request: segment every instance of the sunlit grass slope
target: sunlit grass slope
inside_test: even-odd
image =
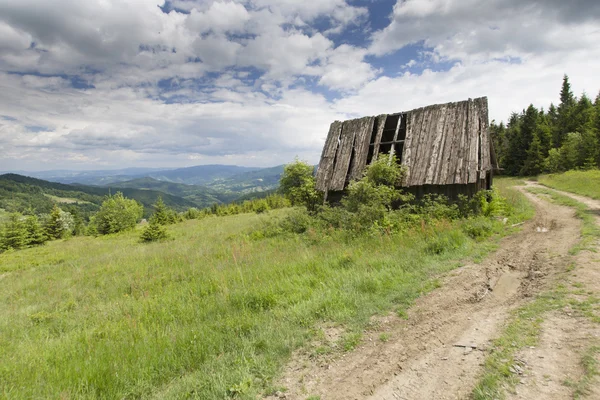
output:
[[[414,298],[436,286],[435,276],[459,265],[466,257],[479,257],[494,246],[494,240],[474,240],[464,233],[463,222],[423,224],[399,235],[376,235],[344,240],[334,232],[324,237],[311,233],[253,240],[247,233],[261,224],[262,219],[283,217],[290,210],[281,210],[261,216],[252,214],[189,221],[168,227],[172,240],[150,244],[140,244],[137,232],[97,238],[86,237],[52,242],[43,247],[0,254],[0,398],[114,399],[119,398],[196,398],[200,399],[251,398],[270,389],[271,382],[292,351],[313,338],[322,322],[341,325],[346,333],[338,348],[351,349],[372,314],[394,310],[402,314]],[[508,233],[507,225],[492,219],[478,221],[495,232]],[[517,195],[516,220],[532,213]]]
[[[570,171],[560,174],[541,175],[538,179],[539,182],[549,187],[574,193],[590,197],[596,199],[600,199],[600,170],[590,170],[586,171]]]

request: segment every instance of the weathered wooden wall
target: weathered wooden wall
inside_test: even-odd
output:
[[[436,187],[443,185],[468,185],[477,189],[486,183],[493,167],[489,130],[487,97],[466,101],[429,106],[406,112],[406,136],[401,156],[402,164],[407,167],[407,175],[403,183],[405,187],[421,186]],[[323,151],[317,174],[317,189],[324,191],[343,191],[348,181],[360,178],[366,165],[369,151],[370,141],[374,139],[373,160],[377,159],[379,152],[385,125],[388,115],[382,115],[375,117],[367,117],[341,122],[337,121],[332,124]],[[394,142],[398,137],[398,130],[400,126],[401,117],[395,129]],[[389,127],[386,132],[392,133]]]
[[[488,129],[488,119],[487,102],[485,98],[460,102],[429,106],[408,112],[407,138],[401,163],[407,167],[407,176],[404,182],[404,186],[468,184],[475,183],[479,180],[485,178],[485,173],[491,169],[490,144]]]

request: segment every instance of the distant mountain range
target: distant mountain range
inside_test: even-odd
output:
[[[205,185],[217,180],[230,178],[243,173],[263,170],[259,168],[215,164],[217,165],[205,165],[182,168],[171,169],[159,168],[130,168],[115,170],[96,170],[84,171],[62,170],[28,172],[22,171],[10,171],[17,174],[55,182],[71,184],[76,183],[87,185],[95,185],[102,186],[135,179],[149,177],[162,181],[196,185]],[[284,166],[280,166],[282,171]],[[268,170],[271,168],[263,168]]]
[[[277,189],[284,165],[268,168],[255,168],[224,165],[204,165],[192,167],[173,169],[153,169],[133,168],[117,170],[77,171],[64,170],[12,173],[0,175],[0,207],[8,211],[23,211],[31,206],[38,212],[47,212],[55,202],[62,203],[61,207],[78,207],[88,213],[96,209],[107,194],[121,191],[125,196],[139,201],[144,205],[147,215],[152,211],[152,205],[160,195],[167,205],[179,211],[192,207],[202,208],[212,205],[265,196]]]

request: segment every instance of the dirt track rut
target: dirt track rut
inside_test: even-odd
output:
[[[565,270],[570,261],[569,250],[578,240],[581,226],[572,209],[552,204],[524,191],[536,209],[536,216],[525,224],[520,232],[503,239],[498,250],[480,264],[467,265],[451,272],[443,280],[442,287],[419,299],[411,309],[407,321],[392,315],[378,320],[378,328],[368,332],[363,344],[354,351],[335,359],[316,359],[297,353],[278,384],[287,388],[280,398],[305,400],[309,396],[320,396],[321,400],[355,399],[391,400],[406,399],[458,399],[467,398],[475,385],[491,341],[499,335],[510,311],[527,301],[534,294],[553,283],[560,272]],[[383,332],[389,339],[384,342],[378,339]]]

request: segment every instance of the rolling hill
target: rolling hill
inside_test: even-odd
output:
[[[93,212],[97,210],[106,195],[120,191],[127,197],[139,201],[144,207],[146,216],[152,212],[152,206],[160,195],[167,206],[179,211],[184,211],[191,207],[198,207],[198,204],[184,198],[161,192],[157,190],[149,190],[133,188],[88,186],[84,185],[72,185],[46,181],[16,174],[5,174],[0,176],[0,208],[10,212],[24,212],[31,209],[36,213],[48,213],[56,202],[61,203],[61,207],[69,211],[75,211],[87,217]],[[59,200],[68,198],[68,202]]]
[[[149,177],[145,177],[116,183],[120,188],[129,188],[147,190],[155,190],[189,200],[199,207],[207,207],[215,203],[219,204],[229,202],[237,198],[239,194],[231,193],[223,193],[207,187],[198,185],[190,185],[166,181],[162,181]]]

